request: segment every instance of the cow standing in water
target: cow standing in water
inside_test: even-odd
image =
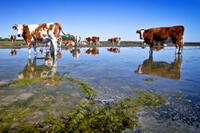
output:
[[[12,43],[15,43],[16,41],[16,35],[9,35],[9,37],[12,41]]]
[[[140,34],[140,39],[143,39],[144,41],[144,43],[146,43],[150,45],[150,54],[154,53],[153,52],[153,48],[155,43],[167,43],[171,42],[175,44],[176,48],[176,54],[181,54],[181,53],[183,50],[184,43],[183,41],[184,27],[182,26],[175,26],[171,27],[167,27],[153,28],[145,30],[144,29],[138,30],[137,29],[136,33]]]
[[[99,43],[100,37],[93,36],[91,39],[92,39],[92,43],[96,45],[100,44]]]
[[[36,54],[37,56],[36,47],[37,42],[40,43],[46,44],[50,42],[51,44],[51,46],[50,46],[52,50],[51,51],[55,56],[57,53],[58,40],[61,30],[64,35],[66,34],[63,32],[61,27],[59,23],[55,22],[56,23],[47,23],[41,24],[23,25],[20,24],[13,26],[14,31],[15,30],[17,30],[18,37],[23,37],[28,46],[29,50],[29,56],[31,53],[31,48],[32,44],[35,52],[35,56]]]
[[[90,46],[92,42],[92,38],[90,37],[85,38],[85,40],[90,43],[89,44]]]
[[[121,39],[120,37],[114,37],[116,38],[111,38],[107,40],[112,43],[113,47],[114,45],[114,43],[117,42],[117,45],[120,45]]]

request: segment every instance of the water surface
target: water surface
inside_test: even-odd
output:
[[[158,108],[144,109],[144,112],[140,114],[138,131],[155,132],[200,132],[199,127],[200,112],[199,114],[200,100],[200,71],[199,67],[200,61],[200,47],[184,47],[184,51],[182,55],[178,57],[174,55],[174,47],[168,47],[162,50],[154,51],[153,56],[149,58],[149,48],[142,49],[139,47],[123,47],[119,49],[112,49],[104,47],[99,48],[69,48],[63,49],[59,58],[49,59],[45,59],[44,53],[39,53],[36,59],[33,54],[31,59],[28,58],[28,50],[25,48],[17,49],[17,55],[13,56],[9,56],[11,49],[0,49],[0,83],[2,84],[15,79],[42,77],[50,77],[54,76],[63,77],[72,77],[91,85],[97,90],[99,94],[98,99],[104,103],[118,100],[133,94],[133,88],[156,91],[163,94],[174,94],[178,92],[184,95],[185,100],[178,100],[174,99],[170,100],[169,104]],[[43,111],[50,111],[57,115],[61,115],[68,108],[73,105],[79,100],[83,99],[83,94],[77,89],[72,89],[75,85],[69,82],[64,82],[57,86],[50,86],[36,84],[27,87],[23,87],[16,89],[9,88],[0,90],[0,112],[3,116],[5,109],[12,110],[22,106],[19,102],[27,104],[24,106],[35,106],[35,104],[40,104],[41,99],[51,99],[52,104],[43,103],[39,106],[42,107],[33,114],[34,118],[26,121],[36,121],[38,117],[43,116]],[[8,108],[7,106],[12,106],[12,108]]]

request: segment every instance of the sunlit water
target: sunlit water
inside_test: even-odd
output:
[[[191,131],[196,132],[200,132],[199,128],[200,118],[200,83],[200,70],[199,66],[200,62],[200,47],[184,47],[184,51],[181,57],[175,57],[174,51],[174,47],[168,47],[159,51],[154,51],[153,57],[149,57],[149,48],[142,49],[138,47],[123,47],[118,51],[112,52],[108,51],[108,48],[103,47],[101,48],[93,49],[93,51],[88,48],[64,49],[62,51],[61,58],[57,58],[53,67],[49,67],[47,62],[42,58],[44,54],[39,54],[35,59],[33,54],[31,59],[28,58],[28,52],[27,48],[21,49],[17,49],[17,55],[13,56],[9,56],[11,49],[0,49],[0,84],[19,78],[27,78],[51,76],[57,75],[61,77],[71,77],[76,78],[97,88],[99,93],[98,99],[104,103],[117,100],[125,97],[133,93],[133,88],[142,89],[148,89],[161,92],[159,93],[173,94],[178,91],[184,94],[184,98],[191,102],[189,102],[172,100],[168,105],[154,109],[144,111],[140,116],[139,125],[138,130],[143,130],[147,132],[187,132]],[[57,87],[52,86],[41,89],[41,85],[33,85],[29,88],[23,87],[18,90],[14,89],[4,89],[0,90],[0,111],[1,115],[4,114],[5,108],[2,107],[16,102],[18,104],[12,108],[18,108],[17,105],[21,106],[18,102],[21,100],[27,100],[27,105],[40,102],[38,97],[42,98],[51,97],[53,100],[53,104],[49,106],[44,104],[42,105],[42,109],[33,116],[37,118],[42,115],[42,111],[47,108],[53,112],[57,112],[62,113],[62,107],[67,107],[69,108],[81,98],[81,94],[79,90],[67,89],[74,85],[71,83],[65,82]],[[70,101],[66,95],[74,97]],[[143,79],[150,79],[156,80],[154,81],[146,81]],[[30,99],[33,95],[39,95],[31,99]],[[41,96],[38,94],[43,93]]]

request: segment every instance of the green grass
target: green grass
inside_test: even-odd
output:
[[[11,41],[0,41],[0,46],[21,46],[26,45],[24,41],[16,41],[16,43],[12,43]]]

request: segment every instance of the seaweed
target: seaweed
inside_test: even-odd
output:
[[[149,82],[156,81],[158,79],[154,78],[144,78],[141,80]]]

